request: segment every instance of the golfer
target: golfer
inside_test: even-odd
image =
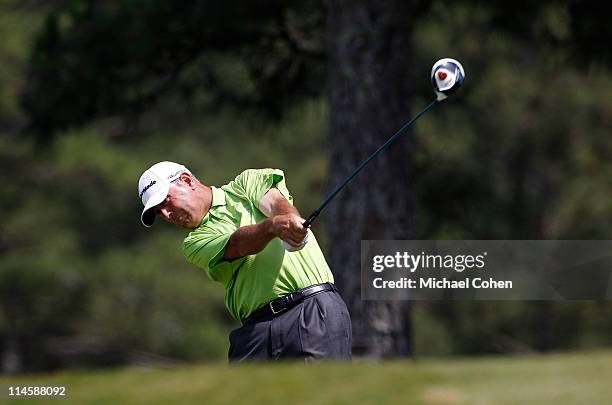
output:
[[[138,189],[144,207],[140,221],[149,228],[158,216],[175,225],[190,230],[183,242],[183,253],[189,262],[206,271],[210,278],[221,283],[226,288],[225,303],[232,316],[243,324],[230,333],[229,361],[295,359],[350,359],[352,339],[351,320],[346,306],[333,283],[333,276],[311,230],[302,226],[303,220],[294,206],[281,169],[250,169],[243,172],[228,184],[218,188],[203,184],[185,166],[172,162],[160,162],[145,171],[140,178]]]

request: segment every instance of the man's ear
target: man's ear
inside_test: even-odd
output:
[[[195,182],[193,176],[186,172],[182,172],[179,177],[189,188],[194,189],[195,189]]]

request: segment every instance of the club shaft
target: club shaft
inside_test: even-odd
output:
[[[416,120],[435,105],[439,101],[435,98],[433,101],[406,123],[393,135],[358,166],[347,178],[344,182],[331,193],[329,195],[317,209],[307,218],[303,224],[304,227],[310,227],[321,212],[331,201],[374,157],[375,157],[389,145],[398,137],[409,128],[411,127]]]

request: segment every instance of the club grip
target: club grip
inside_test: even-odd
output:
[[[306,219],[302,225],[305,228],[309,228],[320,213],[320,211],[318,210],[316,210]]]

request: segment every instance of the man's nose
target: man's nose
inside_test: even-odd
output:
[[[170,217],[170,212],[167,207],[166,209],[165,207],[159,209],[159,213],[164,219],[168,220]]]

